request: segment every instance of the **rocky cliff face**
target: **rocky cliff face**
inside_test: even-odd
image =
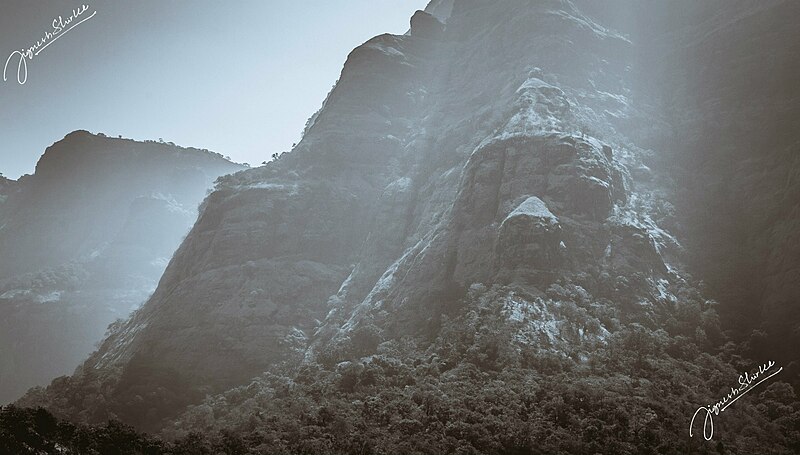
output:
[[[92,351],[94,344],[101,340],[109,323],[126,316],[152,293],[170,257],[195,219],[197,206],[218,176],[242,168],[215,154],[161,144],[106,138],[79,131],[70,134],[49,148],[38,163],[36,173],[4,186],[0,214],[0,309],[3,318],[0,333],[0,402],[15,399],[28,388],[69,372]]]
[[[797,130],[800,125],[800,90],[793,75],[800,71],[800,49],[797,30],[787,18],[800,15],[800,4],[788,1],[744,2],[732,11],[720,10],[698,26],[699,32],[669,39],[681,43],[685,51],[668,54],[673,71],[665,75],[665,87],[672,93],[665,104],[677,115],[672,122],[683,133],[676,145],[678,160],[684,167],[685,190],[678,199],[689,228],[687,248],[692,252],[692,262],[709,285],[709,293],[722,303],[721,314],[740,339],[748,340],[754,355],[776,357],[787,363],[800,361],[795,347],[800,340],[800,306],[800,261],[797,202],[800,198]]]
[[[418,11],[407,36],[379,36],[356,49],[349,57],[340,80],[296,149],[271,165],[224,178],[203,206],[201,216],[169,266],[158,289],[144,307],[111,334],[82,370],[112,371],[211,391],[233,386],[275,365],[323,356],[337,361],[353,353],[368,354],[382,341],[405,336],[435,336],[443,317],[472,304],[462,299],[473,285],[500,286],[504,298],[521,308],[537,306],[547,315],[561,304],[568,287],[619,311],[614,317],[656,324],[655,315],[671,303],[669,287],[684,278],[664,260],[675,241],[658,226],[657,196],[630,176],[647,153],[617,131],[617,125],[648,121],[632,105],[624,78],[631,44],[624,36],[598,25],[565,2],[504,2],[502,6],[456,1],[446,27],[434,16]],[[600,323],[592,316],[590,328],[539,328],[556,350],[585,352],[618,322]],[[125,395],[130,382],[120,379],[114,393]],[[368,346],[355,346],[360,333],[370,333]],[[488,29],[486,23],[506,24]]]
[[[611,379],[593,379],[596,365],[622,365],[610,360],[621,346],[641,352],[637,365],[647,365],[647,355],[659,351],[658,365],[675,373],[694,371],[691,362],[722,340],[712,307],[687,270],[675,204],[678,185],[664,160],[673,126],[649,96],[653,93],[641,53],[656,47],[655,42],[642,44],[600,22],[604,16],[588,2],[507,0],[500,2],[437,2],[413,16],[409,35],[376,37],[350,53],[340,80],[294,150],[269,165],[223,178],[204,204],[198,221],[174,257],[151,300],[109,336],[76,376],[30,394],[24,403],[61,401],[50,407],[85,420],[101,420],[112,414],[149,429],[160,429],[189,403],[197,403],[203,395],[246,383],[261,372],[289,374],[291,385],[303,382],[294,372],[313,366],[340,380],[351,367],[357,376],[373,367],[390,371],[384,358],[402,342],[413,340],[412,361],[451,379],[466,373],[465,361],[487,373],[497,370],[501,350],[519,366],[532,354],[537,374],[546,370],[543,358],[558,359],[587,374],[576,383],[609,385]],[[253,406],[260,394],[249,389],[230,393],[252,397],[232,402],[228,394],[214,397],[177,420],[179,428],[189,429],[201,419],[210,428],[232,422],[214,417]],[[256,381],[251,386],[276,399],[286,395]],[[104,403],[87,407],[78,403],[87,395]],[[680,412],[654,406],[653,415]]]

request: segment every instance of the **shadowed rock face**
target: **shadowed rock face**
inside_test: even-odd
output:
[[[800,6],[797,2],[777,1],[740,1],[732,8],[711,2],[690,2],[681,10],[689,18],[682,29],[660,32],[659,63],[653,63],[654,100],[661,98],[664,113],[676,133],[670,146],[671,170],[679,178],[682,191],[676,202],[686,229],[685,246],[697,275],[707,282],[709,295],[720,302],[720,313],[737,338],[750,341],[751,355],[761,358],[777,358],[784,364],[800,360],[796,347],[800,339],[800,249],[800,229],[797,205],[800,195],[797,130],[800,125],[800,88],[793,77],[800,71],[800,48],[797,29],[788,18],[799,16]]]
[[[705,137],[695,136],[690,139],[689,169],[707,177],[695,179],[689,188],[700,196],[691,206],[698,231],[695,244],[701,269],[714,287],[714,292],[729,310],[723,314],[747,329],[762,329],[770,336],[762,341],[757,333],[751,344],[758,356],[778,356],[783,362],[800,361],[797,345],[800,341],[800,218],[797,205],[800,200],[800,144],[797,133],[800,123],[800,88],[792,76],[800,72],[800,47],[797,29],[781,19],[800,15],[800,6],[795,2],[768,2],[746,17],[723,27],[693,55],[702,71],[703,80],[696,84],[714,80],[713,89],[701,94],[698,86],[690,87],[687,94],[695,98],[694,113],[705,118],[701,125],[708,128]],[[744,48],[754,50],[745,56],[738,55],[735,50]]]
[[[92,350],[112,321],[125,317],[151,294],[170,258],[195,219],[197,206],[218,176],[242,168],[216,154],[161,144],[106,138],[77,130],[49,148],[38,163],[36,173],[1,187],[0,195],[0,336],[0,403],[12,400],[34,385],[47,383],[55,377],[72,371]]]
[[[526,199],[505,218],[500,226],[498,236],[497,256],[508,266],[513,267],[523,263],[529,263],[538,269],[553,269],[559,266],[561,248],[566,248],[561,234],[562,230],[557,217],[551,213],[544,202],[537,197],[532,196]]]
[[[560,356],[589,360],[595,347],[620,328],[639,324],[657,331],[674,315],[680,293],[705,301],[685,269],[685,254],[675,234],[681,232],[674,205],[678,186],[659,159],[672,126],[648,100],[653,88],[637,79],[651,70],[642,66],[639,44],[583,13],[571,1],[432,2],[431,15],[415,14],[410,35],[376,37],[350,53],[340,80],[294,150],[269,165],[224,177],[203,204],[198,220],[172,260],[151,299],[127,321],[117,326],[75,376],[29,395],[22,403],[53,402],[53,397],[70,397],[50,407],[75,418],[92,421],[115,415],[144,428],[156,429],[204,394],[222,391],[260,373],[317,361],[325,365],[372,354],[381,342],[406,337],[435,341],[445,318],[456,318],[487,301],[501,301],[519,343],[541,343],[542,349]],[[87,389],[105,403],[88,408],[78,403]],[[577,321],[566,321],[563,309],[579,307]]]
[[[411,18],[411,27],[410,31],[413,36],[423,38],[435,39],[440,37],[444,30],[444,25],[433,15],[429,13],[421,11],[417,11]]]

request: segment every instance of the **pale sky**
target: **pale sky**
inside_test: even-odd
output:
[[[52,28],[53,19],[65,19],[84,4],[89,7],[59,35],[27,63],[28,73],[25,85],[17,83],[18,56],[13,57],[6,72],[7,81],[0,80],[0,172],[11,179],[34,171],[35,163],[47,147],[77,128],[140,140],[162,138],[180,145],[205,148],[230,156],[233,160],[258,165],[274,152],[286,151],[299,139],[306,120],[315,112],[338,77],[349,51],[370,38],[381,33],[405,34],[413,11],[424,8],[428,0],[287,0],[223,2],[214,0],[64,1],[5,0],[0,17],[0,66],[17,49],[30,48]]]

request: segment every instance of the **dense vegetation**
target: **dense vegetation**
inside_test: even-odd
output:
[[[776,378],[767,381],[715,419],[714,439],[709,442],[688,436],[689,422],[695,409],[723,396],[742,371],[751,371],[756,363],[738,356],[736,346],[728,342],[716,355],[709,354],[709,337],[717,325],[713,310],[682,306],[665,329],[653,330],[638,324],[623,325],[589,356],[558,354],[543,345],[519,344],[498,300],[483,299],[468,311],[443,323],[438,336],[432,341],[406,339],[379,344],[376,354],[360,357],[345,353],[323,353],[318,361],[298,370],[264,374],[249,384],[212,397],[186,411],[155,440],[115,421],[92,427],[58,422],[44,410],[3,409],[0,432],[7,453],[266,454],[278,453],[421,454],[567,454],[800,453],[800,407],[792,387]],[[574,306],[570,322],[576,324],[587,315]],[[355,344],[372,344],[369,334],[360,334]],[[699,328],[690,321],[705,321]]]

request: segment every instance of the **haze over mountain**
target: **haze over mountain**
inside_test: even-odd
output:
[[[0,334],[0,403],[12,400],[29,388],[70,372],[92,351],[110,323],[119,318],[124,318],[144,301],[154,289],[171,256],[196,218],[197,208],[217,177],[244,168],[210,152],[151,142],[145,143],[76,131],[50,146],[38,162],[35,174],[5,183],[0,190]]]
[[[211,0],[176,1],[142,0],[131,2],[112,0],[75,1],[57,0],[32,2],[28,0],[5,0],[0,18],[0,54],[4,65],[10,52],[34,45],[58,15],[65,17],[85,3],[90,9],[82,16],[98,13],[52,44],[35,59],[28,61],[29,77],[24,85],[17,84],[16,59],[9,63],[6,82],[0,79],[0,138],[0,171],[12,179],[31,172],[41,152],[57,138],[72,130],[83,129],[143,140],[161,137],[182,145],[209,149],[233,157],[234,161],[258,164],[275,152],[283,152],[299,141],[305,121],[318,108],[338,76],[344,57],[354,47],[380,32],[405,33],[409,13],[425,6],[425,0],[348,0],[340,3],[327,0],[246,0],[233,4]],[[158,59],[155,54],[171,57]]]
[[[612,1],[613,10],[588,0],[437,0],[412,16],[409,34],[375,36],[349,54],[340,78],[292,151],[265,166],[220,177],[148,301],[128,319],[112,326],[99,348],[72,375],[28,392],[17,404],[44,407],[61,418],[96,425],[112,418],[178,443],[161,443],[160,453],[190,453],[199,447],[269,453],[792,453],[800,450],[797,349],[786,344],[798,337],[798,224],[797,141],[800,101],[792,74],[798,67],[800,3],[788,1]],[[772,359],[783,372],[716,419],[713,441],[687,436],[693,412],[730,392],[740,374]]]

